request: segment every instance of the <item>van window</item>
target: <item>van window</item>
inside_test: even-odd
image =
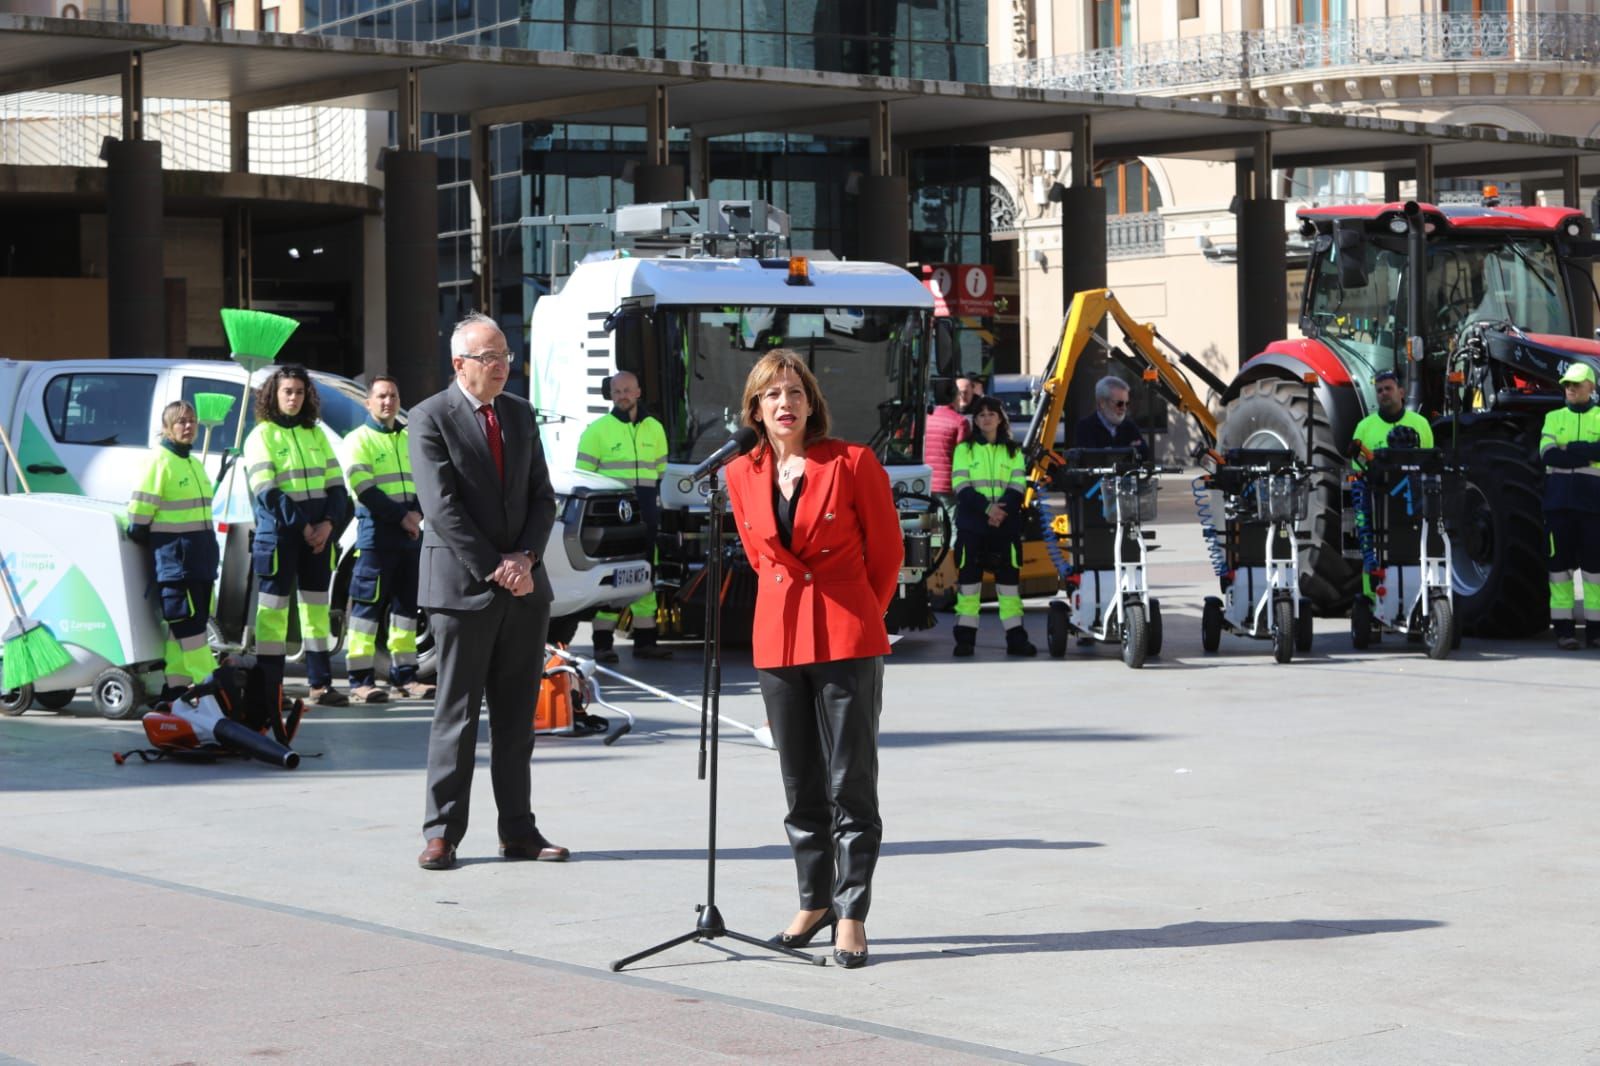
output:
[[[320,402],[320,420],[341,437],[347,436],[366,421],[368,416],[359,387],[341,382],[315,373],[313,377]]]
[[[183,382],[182,399],[198,408],[195,400],[196,394],[223,394],[233,397],[233,403],[224,422],[212,429],[210,433],[210,450],[214,453],[233,447],[237,435],[243,388],[243,382],[189,375],[185,375]],[[245,435],[249,433],[255,423],[253,409],[246,412]],[[203,425],[200,431],[200,441],[204,440],[207,431]]]
[[[155,433],[152,406],[156,383],[156,375],[121,373],[69,373],[53,378],[46,387],[44,395],[45,417],[54,438],[58,443],[100,446],[146,446],[152,444]]]

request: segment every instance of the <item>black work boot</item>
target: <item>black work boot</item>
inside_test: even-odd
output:
[[[955,646],[952,653],[956,657],[972,657],[975,651],[976,631],[976,626],[958,625],[954,627]]]
[[[1033,657],[1037,655],[1037,648],[1031,643],[1023,626],[1018,625],[1007,629],[1006,634],[1007,645],[1006,652],[1007,656],[1022,657]]]

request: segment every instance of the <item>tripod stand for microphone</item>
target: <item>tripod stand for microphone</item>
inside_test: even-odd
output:
[[[729,929],[716,905],[716,841],[718,778],[719,703],[721,680],[720,646],[723,557],[723,521],[726,503],[725,490],[714,481],[710,500],[706,590],[706,612],[701,729],[698,778],[708,781],[707,891],[704,904],[697,904],[698,918],[692,930],[611,963],[610,968],[614,973],[633,963],[689,941],[710,941],[724,936],[761,949],[802,959],[818,966],[827,964],[824,956],[810,954]],[[709,738],[709,778],[707,773],[708,734]]]

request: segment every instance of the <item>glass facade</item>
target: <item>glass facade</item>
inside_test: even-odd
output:
[[[987,80],[985,0],[406,0],[305,0],[306,32],[355,37],[445,42],[730,63],[975,82]],[[526,351],[523,334],[535,300],[548,287],[551,264],[544,234],[520,228],[523,215],[601,212],[635,201],[630,163],[644,159],[642,127],[525,123],[496,127],[490,137],[495,311],[514,350]],[[790,213],[793,247],[825,249],[853,259],[859,255],[858,178],[868,170],[866,139],[826,139],[775,132],[718,138],[710,141],[710,194],[715,197],[764,199]],[[988,151],[982,147],[920,151],[910,154],[911,258],[922,262],[986,262],[988,232]],[[439,160],[440,319],[446,325],[477,306],[475,230],[467,123],[463,116],[426,115],[422,146]],[[688,135],[674,131],[670,161],[688,169]]]

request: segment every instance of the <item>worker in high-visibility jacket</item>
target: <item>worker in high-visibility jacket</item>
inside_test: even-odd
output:
[[[162,437],[153,451],[152,462],[130,498],[128,537],[149,549],[153,558],[155,590],[168,631],[164,652],[165,663],[163,699],[172,700],[183,691],[212,677],[217,664],[207,641],[207,626],[219,563],[219,550],[211,519],[213,488],[201,459],[190,453],[199,428],[195,407],[184,401],[173,401],[162,410]]]
[[[347,624],[346,656],[351,699],[365,703],[386,702],[387,692],[376,684],[377,640],[386,607],[390,686],[397,694],[410,698],[431,698],[436,687],[417,680],[418,590],[422,516],[413,479],[406,428],[397,421],[401,401],[397,381],[386,374],[370,378],[366,403],[369,419],[343,439],[343,457],[347,489],[354,499],[358,527],[350,583],[350,614]]]
[[[633,487],[651,548],[652,564],[659,521],[659,482],[666,469],[667,443],[663,424],[646,413],[640,401],[641,391],[636,375],[625,371],[613,375],[609,384],[613,409],[589,425],[579,440],[576,469],[598,473]],[[669,659],[672,652],[659,646],[656,624],[657,603],[653,585],[629,606],[632,616],[633,656],[646,659]],[[613,636],[620,614],[615,611],[599,611],[593,622],[593,644],[596,661],[617,662]]]
[[[974,655],[983,575],[986,570],[994,574],[1000,618],[1006,633],[1006,654],[1026,657],[1038,654],[1024,629],[1019,579],[1023,534],[1021,508],[1026,489],[1025,460],[1019,445],[1012,439],[1009,423],[1000,399],[986,396],[973,400],[969,407],[975,432],[956,447],[952,457],[951,482],[956,498],[956,558],[958,570],[954,654],[960,658]]]
[[[1539,453],[1545,469],[1543,505],[1549,548],[1550,613],[1559,648],[1574,651],[1581,647],[1576,630],[1578,618],[1573,570],[1582,570],[1584,617],[1588,618],[1585,635],[1590,647],[1600,646],[1600,407],[1595,403],[1596,373],[1587,363],[1573,363],[1561,376],[1566,405],[1545,415]]]
[[[258,423],[245,442],[241,461],[253,500],[255,525],[251,559],[258,586],[255,641],[258,664],[267,671],[269,685],[281,687],[288,642],[288,613],[291,596],[296,598],[311,701],[330,706],[347,706],[350,700],[332,684],[329,591],[334,570],[337,538],[352,516],[350,502],[335,449],[318,423],[321,403],[309,374],[302,366],[279,366],[257,392],[255,412]]]
[[[1389,448],[1434,448],[1432,427],[1424,416],[1405,407],[1405,392],[1395,371],[1384,370],[1373,376],[1377,408],[1361,420],[1354,429],[1349,454],[1353,476],[1364,479],[1367,467],[1376,451]],[[1363,595],[1373,598],[1370,568],[1372,564],[1370,499],[1363,490],[1362,497],[1367,505],[1356,509],[1354,516],[1358,538],[1363,546]]]

